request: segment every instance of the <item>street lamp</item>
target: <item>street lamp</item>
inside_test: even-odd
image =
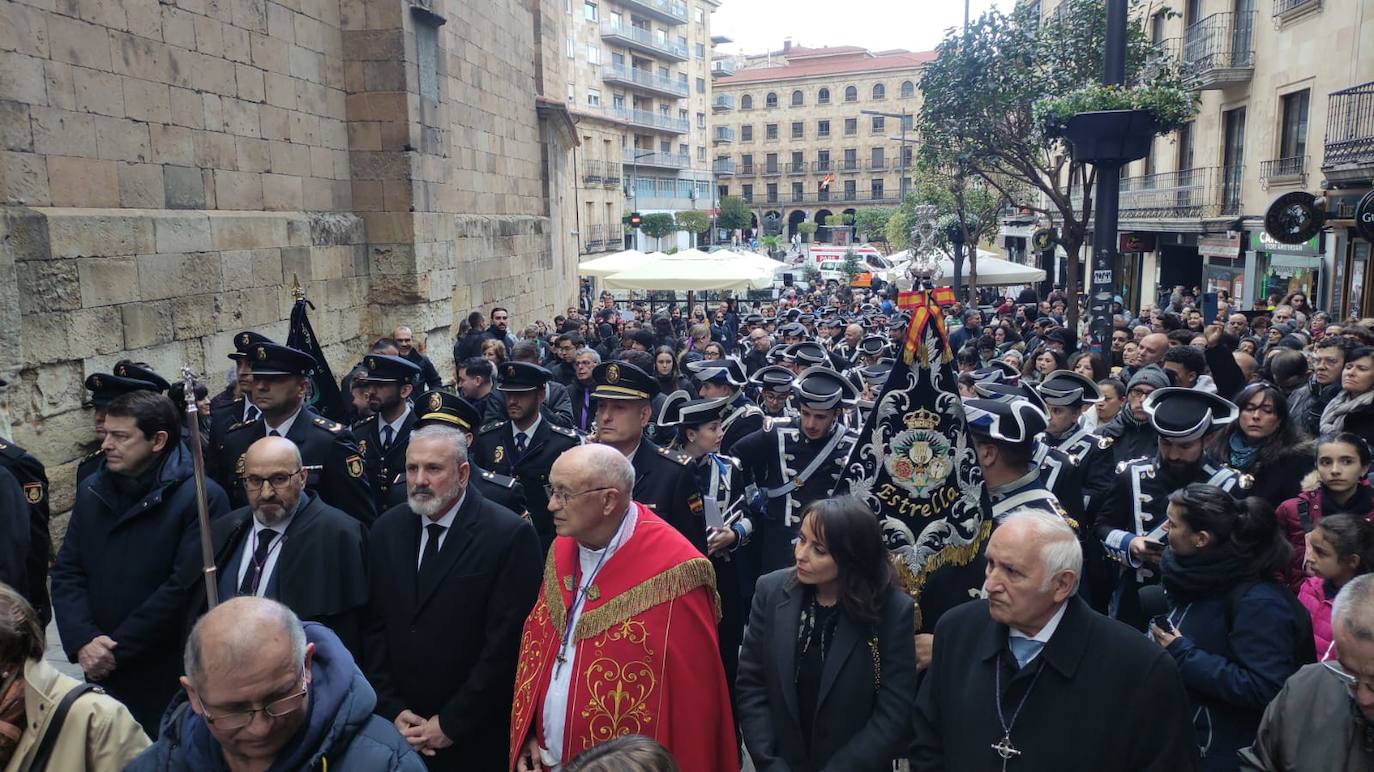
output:
[[[650,151],[632,156],[631,167],[631,173],[629,181],[629,191],[631,202],[630,208],[632,212],[637,210],[637,160],[655,155],[655,151]],[[633,248],[638,249],[638,231],[635,229],[633,239]]]
[[[907,144],[906,134],[908,127],[908,120],[912,118],[913,114],[909,112],[893,113],[866,109],[860,111],[863,115],[877,116],[898,119],[901,123],[901,133],[898,139],[900,144],[898,169],[901,175],[899,183],[899,193],[900,201],[904,202],[906,197],[908,183],[907,174],[907,157],[905,151]]]

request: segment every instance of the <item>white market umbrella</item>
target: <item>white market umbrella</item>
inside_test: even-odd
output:
[[[1021,285],[1037,283],[1045,280],[1046,274],[1044,270],[1031,266],[1016,263],[994,256],[994,253],[979,250],[977,258],[977,276],[979,285]],[[946,287],[952,282],[954,270],[952,257],[942,256],[940,260],[942,275],[935,283]],[[970,268],[969,262],[966,258],[963,267],[963,282],[968,284]]]
[[[639,265],[651,259],[651,256],[634,249],[628,249],[623,251],[610,254],[584,261],[578,265],[578,274],[599,278],[603,278],[610,275]]]
[[[728,250],[719,250],[709,254],[727,256],[750,265],[757,266],[771,274],[789,267],[787,264],[753,252],[739,252]]]
[[[773,282],[772,272],[740,260],[734,255],[724,256],[719,253],[708,254],[695,249],[663,256],[604,278],[605,286],[610,289],[655,290],[682,290],[686,291],[767,289]]]

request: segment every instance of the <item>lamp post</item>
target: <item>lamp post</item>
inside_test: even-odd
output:
[[[629,181],[629,191],[631,202],[631,212],[637,211],[637,160],[655,155],[654,151],[644,152],[632,156],[631,165],[631,173]],[[638,249],[638,231],[637,227],[634,231],[632,248]]]
[[[1092,350],[1102,352],[1110,340],[1112,319],[1111,308],[1112,299],[1119,284],[1117,250],[1121,163],[1098,165],[1097,188],[1097,208],[1095,214],[1089,308],[1092,318],[1089,333]],[[1125,81],[1127,0],[1107,0],[1103,82],[1107,85],[1122,85]]]

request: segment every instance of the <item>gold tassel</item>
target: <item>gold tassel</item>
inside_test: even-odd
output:
[[[710,589],[717,622],[721,615],[719,595],[716,590],[714,568],[707,558],[692,558],[640,583],[616,596],[597,608],[583,612],[578,618],[574,638],[579,641],[597,636],[614,626],[655,606],[669,602],[699,587],[705,586]]]
[[[942,550],[928,560],[918,575],[913,575],[897,554],[890,555],[898,574],[899,580],[906,591],[913,599],[919,600],[920,594],[929,575],[939,568],[948,565],[964,566],[973,561],[981,546],[989,539],[993,523],[991,518],[983,523],[977,540],[972,543]],[[914,610],[914,621],[915,629],[921,629],[922,613],[918,602]]]
[[[562,636],[566,623],[567,610],[565,606],[563,596],[558,586],[557,571],[555,557],[555,550],[552,546],[548,551],[544,573],[544,598],[550,621],[558,637]]]

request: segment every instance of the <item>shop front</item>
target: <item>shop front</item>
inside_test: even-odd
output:
[[[1324,233],[1320,233],[1307,241],[1299,244],[1286,244],[1276,241],[1260,229],[1249,233],[1249,251],[1247,255],[1246,278],[1255,287],[1253,305],[1267,308],[1294,292],[1302,292],[1309,298],[1318,297],[1322,270]]]
[[[1233,232],[1229,234],[1210,234],[1200,236],[1198,240],[1198,253],[1203,259],[1203,292],[1227,293],[1232,299],[1232,303],[1245,309],[1253,300],[1245,294],[1250,285],[1245,280],[1245,259],[1241,248],[1244,236],[1242,232]]]
[[[1374,256],[1374,245],[1358,233],[1355,218],[1370,214],[1355,211],[1363,196],[1363,191],[1331,198],[1328,206],[1334,217],[1330,222],[1330,250],[1332,277],[1330,284],[1333,296],[1328,305],[1334,318],[1339,320],[1374,317],[1374,294],[1365,286],[1374,276],[1370,263]]]

